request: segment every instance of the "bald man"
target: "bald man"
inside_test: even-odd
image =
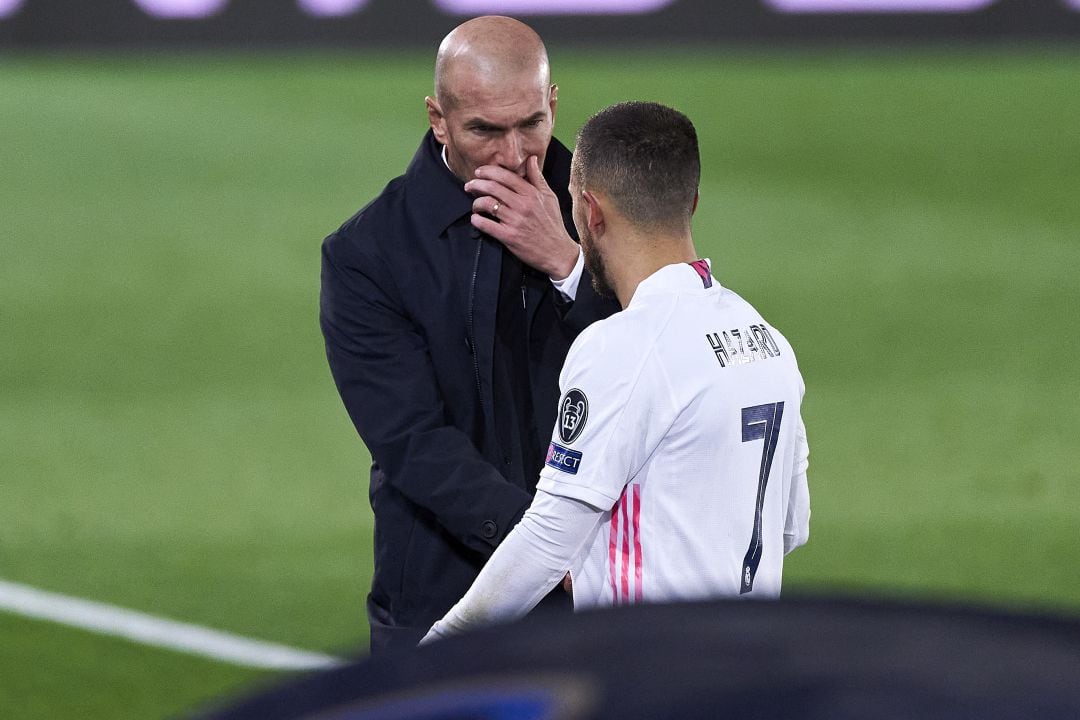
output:
[[[372,456],[369,496],[375,517],[373,578],[367,605],[372,654],[413,646],[471,585],[484,563],[530,505],[555,419],[559,372],[571,343],[582,329],[619,308],[596,294],[576,239],[568,190],[571,153],[552,136],[557,100],[544,44],[528,26],[507,17],[480,17],[456,27],[440,45],[436,59],[434,95],[424,99],[430,127],[406,171],[323,242],[321,321],[329,364],[346,409]],[[556,587],[540,607],[569,609],[569,596]]]

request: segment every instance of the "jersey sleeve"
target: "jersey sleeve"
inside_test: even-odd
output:
[[[498,622],[506,622],[523,616],[562,580],[595,532],[602,515],[593,507],[570,498],[554,496],[538,490],[532,504],[518,524],[496,550],[464,597],[440,620],[433,625],[421,644]]]
[[[608,510],[618,501],[623,489],[645,462],[673,421],[672,406],[666,378],[656,363],[652,346],[627,335],[625,322],[602,321],[591,327],[576,340],[567,358],[560,380],[561,394],[554,428],[538,487],[546,492],[582,501],[600,510]]]

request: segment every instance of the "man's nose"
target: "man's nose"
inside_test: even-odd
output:
[[[524,144],[519,134],[515,131],[510,131],[505,134],[499,150],[499,156],[498,161],[501,166],[514,172],[519,172],[524,166],[526,158],[524,152]]]

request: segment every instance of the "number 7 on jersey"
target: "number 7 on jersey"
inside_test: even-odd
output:
[[[742,442],[764,440],[759,472],[753,533],[743,562],[740,595],[751,591],[762,553],[762,511],[766,488],[779,436],[784,403],[779,402],[742,408]]]

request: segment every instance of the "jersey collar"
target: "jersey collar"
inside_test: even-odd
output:
[[[707,292],[714,288],[720,287],[719,283],[711,276],[711,260],[704,257],[704,265],[710,269],[709,277],[712,287],[706,288],[702,277],[694,266],[689,263],[678,263],[664,266],[643,280],[638,286],[630,303],[631,307],[640,297],[657,293],[686,292]]]

